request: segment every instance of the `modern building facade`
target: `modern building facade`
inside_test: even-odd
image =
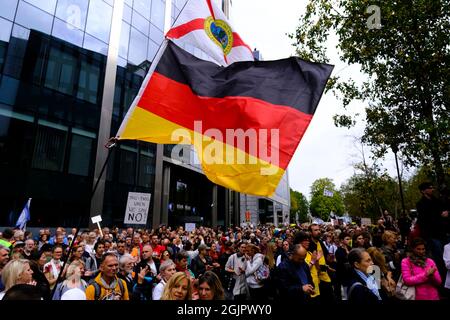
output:
[[[183,148],[183,163],[174,161],[171,156],[173,146],[131,141],[122,142],[110,153],[104,146],[109,137],[114,136],[123,118],[137,93],[163,38],[165,29],[173,22],[185,3],[185,0],[4,0],[0,10],[0,225],[11,225],[29,197],[33,199],[31,205],[32,218],[31,225],[72,226],[80,222],[86,226],[90,216],[101,214],[105,225],[122,226],[129,192],[142,192],[151,194],[147,226],[156,226],[162,223],[179,224],[194,222],[205,225],[241,224],[246,210],[252,210],[252,222],[284,222],[284,212],[289,208],[289,192],[287,177],[280,185],[274,197],[265,199],[242,195],[211,183],[202,173],[199,165],[194,163],[195,152],[189,147]],[[109,155],[106,170],[91,201],[92,190]]]

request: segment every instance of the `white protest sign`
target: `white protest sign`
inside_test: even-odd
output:
[[[361,218],[361,225],[365,225],[368,226],[372,224],[371,218]]]
[[[185,223],[185,231],[190,232],[194,231],[196,226],[196,224],[194,223]]]
[[[101,215],[99,215],[91,217],[91,220],[93,224],[97,224],[101,237],[103,238],[103,233],[101,229],[100,223],[102,220]]]
[[[93,224],[95,224],[102,221],[101,215],[99,215],[91,217],[91,220]]]
[[[128,199],[126,207],[125,217],[124,220],[124,224],[146,224],[151,196],[152,194],[148,193],[128,192]]]

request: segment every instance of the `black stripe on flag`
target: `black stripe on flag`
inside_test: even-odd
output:
[[[168,46],[161,58],[156,69],[157,72],[180,83],[190,86],[194,93],[200,96],[221,98],[226,97],[251,97],[269,102],[275,105],[289,106],[307,114],[313,114],[318,104],[333,67],[332,65],[308,62],[294,57],[272,61],[253,61],[237,62],[223,68],[211,62],[202,60],[185,51],[169,41]]]

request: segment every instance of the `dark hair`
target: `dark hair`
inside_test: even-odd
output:
[[[295,234],[293,244],[299,244],[305,240],[310,239],[310,235],[307,233],[303,231],[299,231]],[[284,243],[284,240],[283,241]]]
[[[362,260],[362,254],[367,251],[366,250],[359,248],[355,248],[351,250],[348,255],[348,261],[351,267],[353,268],[355,263],[360,263]]]
[[[421,182],[423,183],[419,184],[418,189],[421,191],[423,191],[434,186],[433,185],[431,182]]]
[[[64,255],[64,250],[62,245],[58,244],[56,244],[56,246],[55,244],[51,250],[52,250],[52,253],[55,252],[56,249],[60,248],[63,252]]]
[[[213,293],[213,300],[224,300],[224,290],[221,282],[217,275],[214,272],[210,271],[206,271],[204,274],[199,277],[198,286],[206,282],[209,286],[211,290]]]
[[[52,245],[48,243],[46,243],[42,245],[40,251],[43,252],[53,251],[52,249]]]
[[[108,256],[115,257],[117,259],[118,259],[117,254],[114,252],[107,252],[103,254],[100,260],[100,265],[104,263],[104,262]]]
[[[182,250],[183,251],[179,251],[176,257],[177,262],[179,262],[179,261],[184,259],[188,259],[188,255],[186,251]]]
[[[37,287],[33,285],[25,284],[19,284],[12,286],[5,294],[2,300],[43,300],[43,296],[41,290]]]
[[[341,232],[339,235],[339,240],[341,240],[341,241],[345,239],[346,237],[350,237],[350,234],[346,232]]]
[[[426,244],[425,240],[419,237],[415,238],[413,238],[410,243],[410,248],[413,249],[420,245],[426,245]]]
[[[358,231],[354,233],[352,239],[352,246],[355,247],[356,243],[358,237],[362,236],[364,239],[364,235],[363,232]]]
[[[105,245],[105,241],[101,239],[97,241],[94,246],[94,250],[95,252],[100,244]]]
[[[12,229],[8,228],[6,228],[2,233],[2,237],[5,239],[9,240],[10,239],[14,236],[14,233]]]

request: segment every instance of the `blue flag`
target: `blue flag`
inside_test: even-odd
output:
[[[18,227],[22,230],[26,228],[26,224],[30,219],[30,208],[31,198],[29,198],[18,219],[16,223],[16,227]]]

